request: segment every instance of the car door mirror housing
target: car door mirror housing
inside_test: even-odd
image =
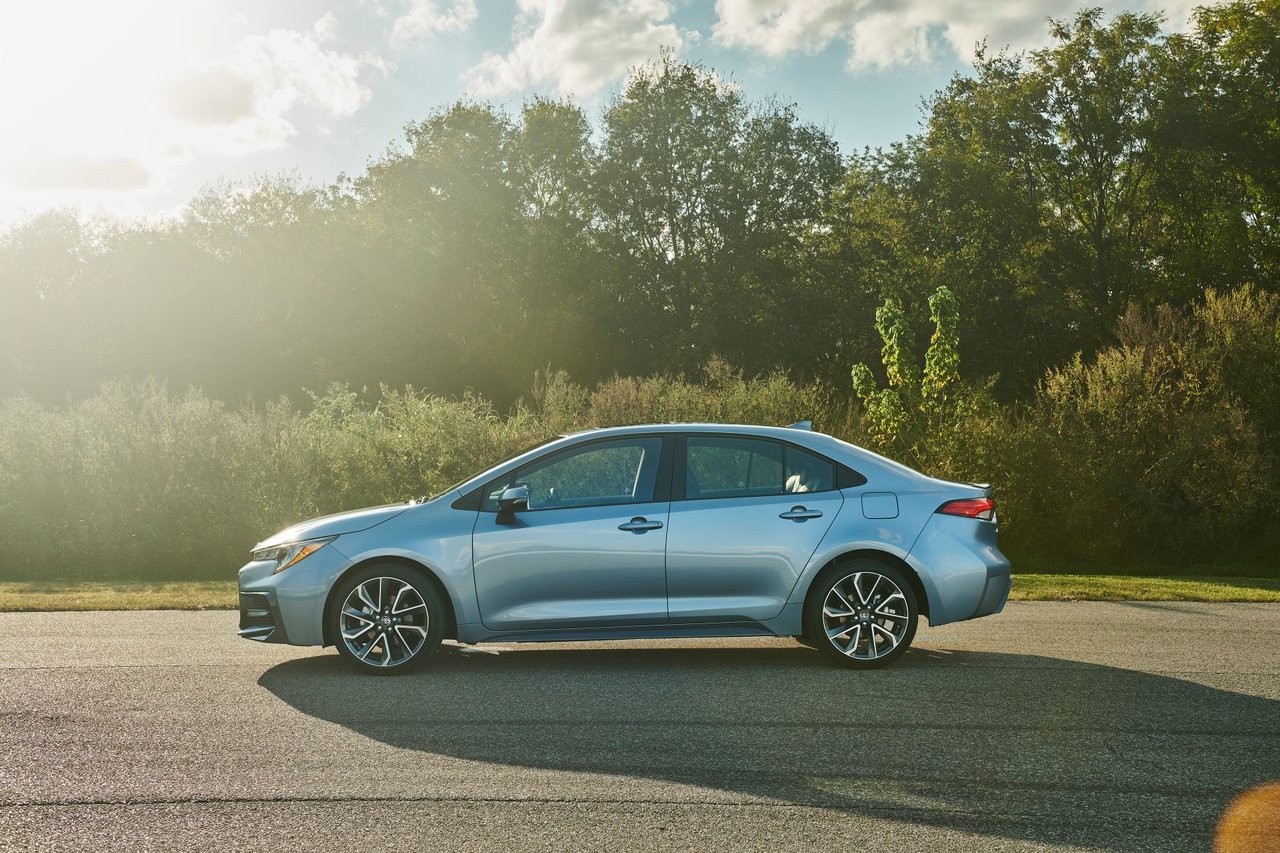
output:
[[[528,485],[518,485],[504,489],[498,499],[498,513],[497,522],[503,524],[509,524],[514,522],[514,512],[528,510],[530,491]]]

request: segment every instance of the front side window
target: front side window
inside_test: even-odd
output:
[[[489,490],[484,507],[486,511],[496,511],[498,495],[508,486],[524,484],[530,488],[530,510],[651,502],[654,496],[662,442],[662,437],[640,437],[593,443],[583,447],[569,450],[529,464]]]
[[[828,491],[835,489],[835,465],[827,459],[799,448],[764,439],[711,436],[689,436],[686,441],[685,498],[690,499],[745,497]]]

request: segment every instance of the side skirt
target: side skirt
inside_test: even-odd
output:
[[[535,631],[493,631],[475,623],[458,626],[459,641],[468,644],[487,642],[511,643],[568,642],[617,640],[737,637],[776,637],[789,635],[778,633],[760,622],[701,624],[643,626],[616,628],[566,629]]]

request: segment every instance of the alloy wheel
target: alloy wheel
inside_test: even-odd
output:
[[[873,661],[892,653],[903,641],[908,630],[910,617],[907,598],[894,580],[874,571],[862,571],[849,574],[834,583],[827,594],[822,610],[822,620],[827,639],[838,652],[854,660]]]
[[[366,665],[387,668],[403,665],[417,655],[427,641],[430,622],[428,607],[422,595],[409,583],[399,578],[382,576],[368,579],[356,586],[347,596],[340,611],[340,629],[344,646],[355,658]]]

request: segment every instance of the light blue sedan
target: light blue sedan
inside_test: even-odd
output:
[[[888,664],[908,650],[922,614],[934,626],[1000,612],[1011,588],[1010,564],[997,547],[997,526],[990,486],[940,481],[829,435],[812,432],[806,423],[785,427],[696,424],[663,424],[592,430],[561,437],[493,467],[433,498],[318,518],[289,528],[255,546],[251,561],[239,570],[240,636],[264,642],[336,646],[341,655],[369,672],[399,674],[426,662],[445,637],[464,643],[751,636],[796,637],[838,663],[863,668]]]

